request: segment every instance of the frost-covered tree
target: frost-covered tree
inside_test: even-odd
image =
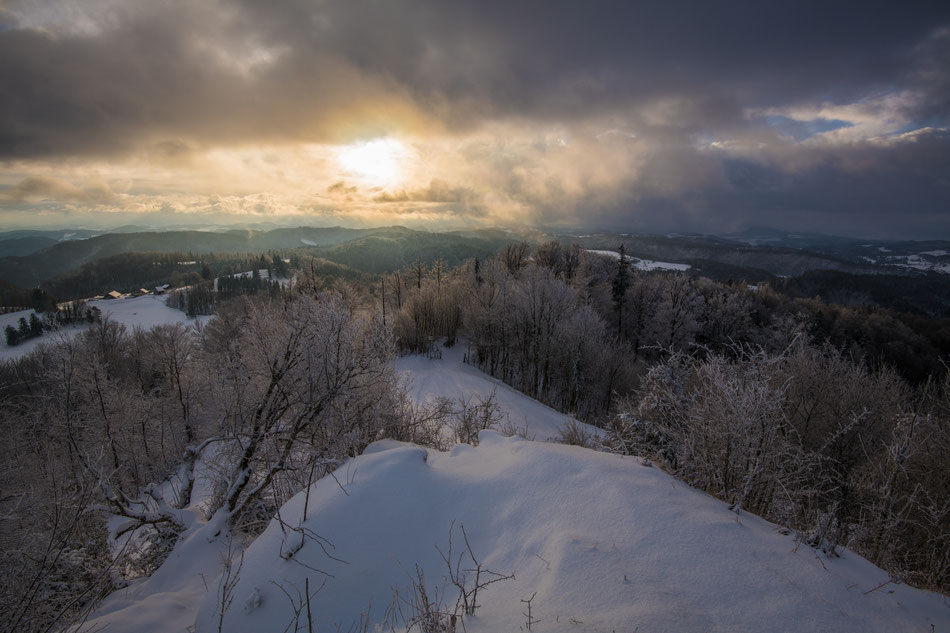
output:
[[[339,293],[329,292],[316,296],[303,295],[290,302],[247,303],[242,311],[210,322],[203,332],[206,363],[219,367],[212,387],[219,395],[221,426],[215,439],[237,448],[224,479],[224,491],[218,509],[233,527],[252,517],[256,503],[273,507],[282,494],[290,494],[286,475],[302,465],[300,460],[335,460],[370,443],[382,424],[377,404],[390,393],[394,383],[391,362],[393,350],[391,335],[377,316],[348,309]]]
[[[659,278],[664,281],[660,286],[659,301],[650,332],[649,337],[662,348],[673,347],[683,349],[693,342],[697,333],[700,329],[700,322],[703,306],[703,299],[697,288],[693,278],[680,274],[666,274]]]
[[[511,342],[512,332],[509,316],[512,298],[512,289],[514,281],[503,262],[496,257],[484,261],[480,268],[479,275],[481,282],[477,281],[468,289],[463,305],[463,328],[475,351],[474,363],[480,366],[491,375],[507,381],[510,375]]]

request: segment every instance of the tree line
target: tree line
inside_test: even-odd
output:
[[[864,306],[853,308],[785,295],[772,287],[720,282],[673,272],[640,272],[631,268],[621,246],[618,260],[552,242],[533,248],[524,243],[510,245],[488,260],[474,260],[450,270],[438,262],[428,267],[420,263],[382,278],[375,290],[383,311],[390,315],[398,344],[405,352],[425,352],[440,341],[464,341],[469,363],[544,403],[609,430],[605,448],[649,457],[686,481],[729,502],[737,510],[748,509],[795,530],[804,541],[833,553],[845,544],[903,580],[946,591],[950,588],[950,472],[944,456],[950,448],[950,388],[944,363],[946,323]]]
[[[45,312],[42,318],[38,316],[36,312],[31,313],[28,321],[25,317],[18,318],[17,327],[9,325],[4,328],[5,339],[8,346],[14,346],[29,339],[38,337],[47,331],[55,331],[65,326],[80,323],[95,323],[101,321],[101,311],[93,306],[88,306],[84,301],[75,301]]]
[[[178,325],[131,331],[107,318],[67,340],[41,348],[15,362],[0,365],[0,430],[5,436],[5,456],[0,477],[0,629],[41,632],[80,621],[101,597],[135,577],[149,574],[162,562],[183,529],[179,509],[191,505],[196,462],[213,458],[216,491],[205,510],[208,519],[221,525],[222,536],[257,535],[292,495],[380,436],[407,408],[392,368],[393,345],[390,331],[376,315],[335,289],[315,291],[310,283],[291,295],[239,297],[219,309],[217,316],[198,330]],[[109,543],[121,543],[123,535],[132,537],[117,559]]]
[[[795,531],[801,541],[833,554],[845,544],[907,582],[950,591],[950,473],[945,458],[950,442],[950,390],[931,339],[889,312],[833,306],[742,283],[722,283],[675,273],[633,271],[626,262],[559,245],[514,243],[494,255],[451,267],[440,257],[367,280],[319,259],[301,265],[289,290],[240,294],[214,305],[216,316],[199,328],[167,326],[130,331],[110,320],[0,367],[0,427],[7,451],[0,477],[0,621],[7,630],[40,631],[79,620],[107,591],[157,568],[182,531],[178,510],[191,504],[196,464],[214,458],[216,482],[205,513],[228,534],[254,537],[293,494],[381,436],[445,448],[444,425],[449,424],[459,441],[476,441],[478,429],[499,422],[491,401],[413,405],[393,373],[395,353],[435,352],[441,344],[465,345],[468,362],[547,404],[605,428],[607,436],[598,447],[645,458],[730,503],[737,512],[752,510]],[[109,546],[121,535],[134,535],[118,561]],[[286,525],[289,541],[311,538]],[[575,432],[574,441],[597,445],[591,438]],[[905,366],[906,354],[923,357]],[[905,351],[887,346],[899,340]]]
[[[201,253],[130,252],[105,257],[86,263],[74,270],[45,281],[40,286],[42,291],[61,300],[86,298],[111,291],[130,292],[143,287],[149,290],[160,285],[169,284],[173,287],[181,287],[254,269],[264,268],[274,271],[275,276],[286,277],[290,270],[302,266],[299,254],[275,251],[264,254],[256,253]]]

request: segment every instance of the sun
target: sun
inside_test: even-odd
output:
[[[390,138],[379,138],[373,140],[347,145],[338,150],[337,158],[340,165],[345,171],[352,175],[363,179],[373,186],[384,186],[393,184],[401,180],[404,162],[407,157],[407,149],[400,141]]]

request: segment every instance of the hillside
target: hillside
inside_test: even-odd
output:
[[[351,229],[339,227],[302,227],[265,230],[235,229],[216,231],[138,231],[140,226],[96,236],[86,232],[55,233],[18,231],[0,235],[0,279],[25,289],[86,273],[82,267],[101,262],[106,267],[112,265],[108,258],[126,254],[179,254],[191,261],[205,254],[258,254],[276,251],[315,256],[371,274],[391,272],[418,260],[429,263],[442,256],[450,267],[472,258],[485,258],[512,242],[523,240],[536,245],[552,239],[594,250],[615,250],[622,242],[629,255],[646,260],[666,261],[690,266],[693,274],[719,280],[742,279],[754,284],[774,280],[778,277],[796,277],[816,270],[855,275],[919,276],[927,270],[945,274],[950,268],[950,256],[946,242],[866,242],[818,235],[759,237],[742,234],[726,238],[690,235],[672,236],[612,233],[576,235],[490,229],[433,233],[394,226],[369,229]]]
[[[355,268],[375,273],[390,272],[404,267],[417,259],[429,264],[442,256],[448,266],[456,266],[473,257],[486,258],[508,243],[515,241],[511,236],[488,238],[461,236],[448,233],[425,233],[395,227],[388,230],[320,250],[319,254],[329,260]]]
[[[294,251],[317,256],[367,272],[387,272],[404,266],[417,259],[428,262],[444,255],[452,266],[472,257],[486,257],[512,238],[482,238],[411,230],[400,227],[365,229],[299,227],[294,229],[276,229],[268,231],[236,230],[220,233],[201,231],[187,231],[112,233],[81,240],[60,241],[40,250],[30,250],[46,237],[18,238],[7,244],[12,251],[29,253],[18,256],[2,256],[4,242],[0,242],[0,279],[25,288],[29,288],[79,269],[86,264],[123,253],[187,253],[195,255],[210,253],[262,253],[272,251]],[[24,239],[32,240],[29,247],[19,242]]]
[[[734,513],[724,504],[633,458],[503,436],[483,431],[479,446],[458,445],[446,453],[389,440],[377,443],[283,505],[277,520],[241,554],[231,543],[230,605],[219,630],[223,566],[230,546],[215,536],[221,525],[202,519],[196,503],[182,512],[189,526],[168,561],[153,575],[111,595],[82,629],[106,628],[127,633],[179,631],[197,622],[197,631],[252,632],[294,630],[296,608],[298,630],[309,630],[303,593],[309,585],[312,631],[375,630],[372,624],[382,622],[397,590],[405,614],[418,564],[429,598],[451,613],[457,597],[439,550],[466,569],[473,566],[464,549],[465,534],[482,569],[514,577],[486,587],[478,596],[479,610],[463,619],[466,632],[526,631],[526,602],[531,596],[532,631],[615,631],[715,631],[945,631],[950,624],[950,602],[943,596],[888,582],[888,575],[848,550],[833,558],[798,541],[791,533],[748,513]],[[413,382],[412,396],[420,401],[434,395],[489,394],[498,384],[461,364],[458,353],[439,362],[406,356],[398,365]],[[525,415],[529,433],[559,426],[563,417],[512,391],[499,398],[510,414]],[[321,543],[307,538],[298,550],[302,533],[319,535]]]
[[[23,237],[6,239],[0,240],[0,257],[17,256],[26,256],[57,244],[57,240],[42,236],[33,236],[29,237]]]
[[[828,254],[784,246],[748,244],[709,236],[668,236],[609,233],[586,235],[560,235],[554,236],[565,243],[576,243],[587,249],[598,250],[615,250],[623,243],[629,255],[641,258],[686,263],[699,268],[707,268],[709,276],[714,276],[717,270],[724,270],[727,274],[753,281],[760,281],[770,275],[783,276],[796,276],[810,270],[835,270],[854,273],[870,273],[881,272],[880,268],[872,263],[864,261],[850,261],[834,254]],[[718,264],[721,268],[710,264]]]
[[[292,249],[315,245],[326,246],[354,239],[372,231],[357,229],[303,227],[298,229],[280,229],[264,232],[248,230],[219,233],[200,231],[186,231],[111,233],[81,240],[64,241],[22,257],[0,257],[0,278],[24,287],[30,287],[97,259],[128,252],[191,253],[232,253],[261,252],[278,249]]]
[[[190,325],[195,323],[195,319],[187,317],[183,312],[168,307],[165,302],[166,297],[148,295],[139,297],[124,299],[90,301],[86,305],[100,309],[103,317],[120,323],[130,330],[137,327],[146,329],[157,325],[182,323]],[[41,336],[29,339],[14,346],[10,346],[0,341],[0,362],[19,358],[33,351],[41,344],[53,343],[82,331],[90,325],[76,325],[54,332],[46,332]],[[29,319],[33,310],[24,310],[0,315],[0,330],[10,325],[15,327],[19,318]]]

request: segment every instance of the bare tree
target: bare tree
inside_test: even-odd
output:
[[[209,355],[206,361],[220,366],[216,387],[223,396],[221,437],[238,445],[239,454],[229,474],[221,509],[233,527],[270,486],[298,462],[305,439],[322,438],[323,442],[303,452],[328,451],[328,436],[346,436],[352,450],[359,450],[374,438],[377,427],[352,423],[360,418],[349,414],[357,403],[373,403],[394,385],[391,365],[392,339],[378,316],[359,314],[347,308],[339,294],[329,292],[316,297],[304,295],[289,303],[249,303],[235,333],[232,322],[206,328]]]

